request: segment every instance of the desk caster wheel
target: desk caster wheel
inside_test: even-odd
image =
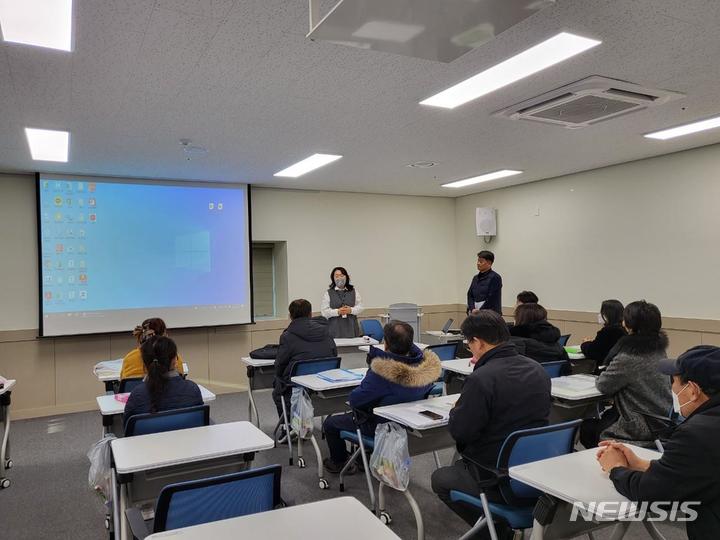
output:
[[[324,479],[320,479],[318,483],[320,489],[324,490],[329,488],[329,483]]]
[[[297,466],[300,468],[305,468],[306,466],[304,459],[304,458],[301,457],[297,459]]]
[[[110,531],[110,519],[111,518],[107,517],[105,519],[105,526],[106,530]]]
[[[5,469],[11,469],[13,466],[13,462],[11,459],[7,459],[5,463]]]
[[[392,519],[391,515],[387,512],[386,511],[382,511],[379,516],[382,523],[386,525],[390,525],[392,523]]]
[[[11,483],[10,479],[8,478],[2,478],[4,479],[0,480],[0,489],[6,489],[10,487]]]

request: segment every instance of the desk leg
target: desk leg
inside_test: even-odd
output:
[[[254,399],[253,392],[253,378],[251,377],[248,384],[248,395],[249,399],[248,408],[248,420],[253,423],[253,418],[254,416],[256,428],[260,429],[260,420],[258,410]]]
[[[10,468],[11,464],[11,461],[9,457],[9,436],[11,419],[10,418],[10,404],[8,403],[1,406],[0,415],[2,419],[4,429],[3,430],[2,446],[0,448],[0,479],[4,479],[4,471]],[[2,397],[8,400],[11,398],[7,395]]]
[[[327,483],[324,479],[324,468],[323,464],[322,455],[316,438],[312,432],[310,439],[315,451],[316,455],[317,465],[318,479],[321,489],[325,489]]]
[[[530,540],[544,540],[544,526],[540,524],[537,520],[533,520],[533,526],[530,538]]]
[[[403,492],[410,506],[415,517],[417,528],[417,540],[424,540],[424,526],[421,512],[416,502],[412,496],[409,487]]]
[[[120,517],[119,514],[119,486],[114,465],[111,469],[111,483],[113,491],[112,494],[112,522],[111,529],[113,532],[115,538],[119,538]]]
[[[653,540],[666,540],[664,536],[660,532],[657,528],[654,522],[650,522],[646,520],[643,520],[643,524],[649,535]]]
[[[128,533],[128,526],[125,514],[127,507],[128,500],[127,491],[127,486],[121,484],[119,487],[119,522],[116,527],[116,534],[118,530],[120,535],[120,540],[129,540]]]

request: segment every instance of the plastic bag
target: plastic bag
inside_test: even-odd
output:
[[[408,449],[407,431],[394,422],[378,424],[375,431],[375,445],[369,465],[373,475],[376,479],[399,491],[405,491],[409,483],[411,458]]]
[[[94,444],[88,451],[87,456],[90,461],[90,466],[88,478],[88,483],[92,489],[98,491],[101,496],[107,501],[112,501],[113,486],[111,484],[111,448],[110,444],[112,440],[116,439],[115,435],[109,434]]]
[[[294,387],[292,391],[291,402],[291,429],[296,432],[300,438],[309,438],[309,435],[312,434],[314,425],[314,409],[311,401],[306,391],[302,388]]]

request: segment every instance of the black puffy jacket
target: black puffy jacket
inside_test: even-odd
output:
[[[551,324],[546,320],[524,325],[516,325],[509,328],[510,333],[513,337],[512,342],[522,342],[524,345],[524,355],[541,363],[568,359],[568,355],[564,348],[558,342],[560,335],[560,330]]]
[[[290,364],[294,361],[326,358],[338,356],[334,340],[328,333],[328,320],[323,317],[310,318],[305,316],[292,321],[280,337],[278,352],[275,360],[276,376],[284,382],[288,382]]]

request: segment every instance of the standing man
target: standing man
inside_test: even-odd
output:
[[[467,293],[467,314],[475,314],[480,309],[487,309],[492,310],[502,315],[501,297],[502,279],[500,275],[491,269],[495,258],[493,253],[489,251],[484,250],[477,253],[477,269],[479,273],[473,278]]]

